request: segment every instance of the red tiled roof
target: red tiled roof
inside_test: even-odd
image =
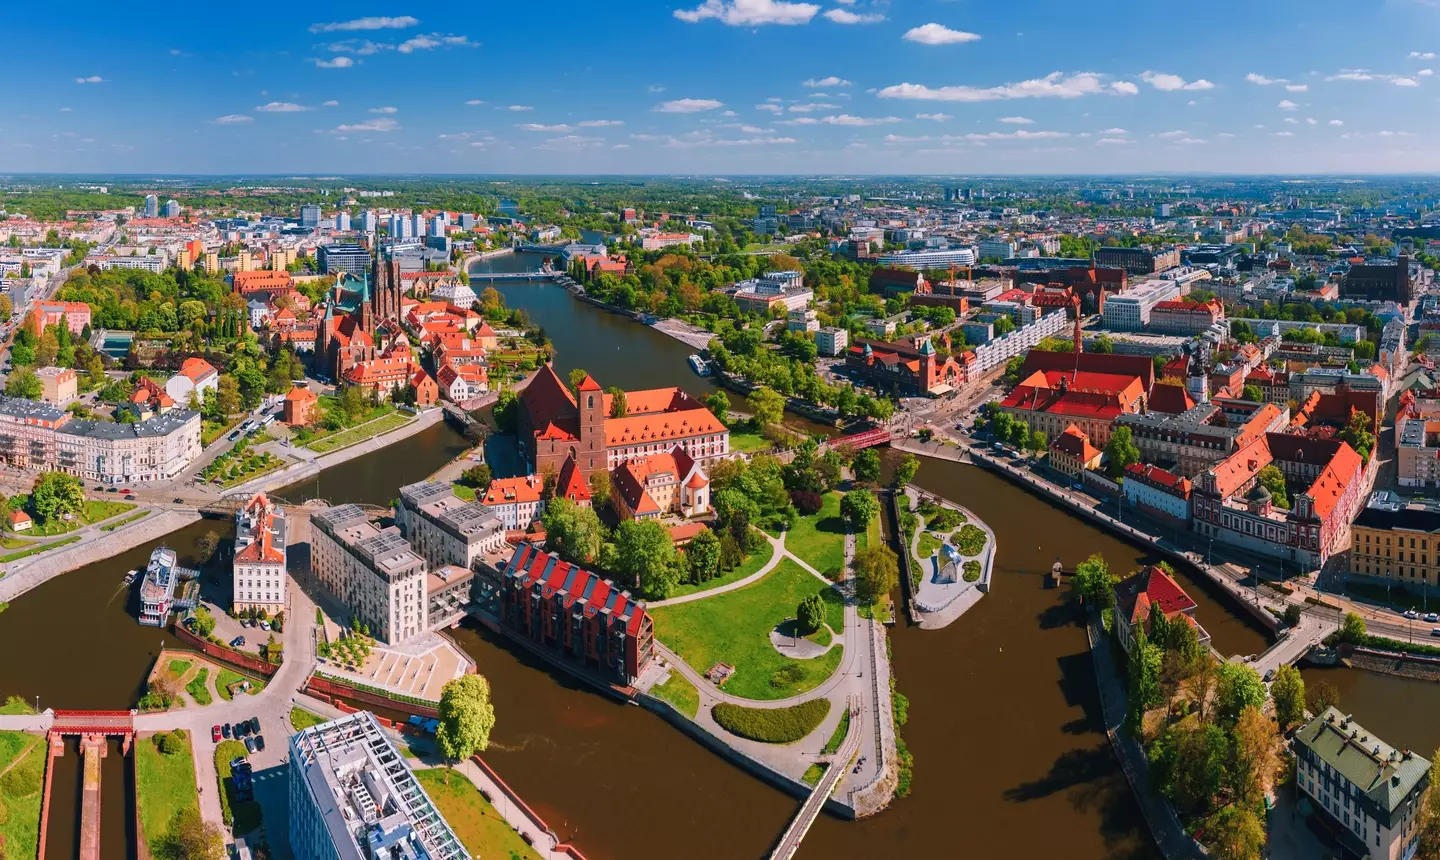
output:
[[[1133,463],[1126,467],[1127,478],[1133,477],[1139,479],[1143,483],[1147,483],[1161,487],[1180,497],[1188,499],[1191,493],[1191,483],[1187,478],[1172,473],[1151,464]]]
[[[1088,436],[1074,424],[1070,424],[1050,445],[1051,449],[1076,459],[1083,464],[1089,462],[1101,452],[1092,445]]]
[[[626,632],[632,636],[639,633],[648,617],[643,602],[633,600],[611,582],[542,551],[532,543],[525,543],[518,546],[511,563],[517,572],[523,573],[530,587],[539,582],[546,597],[562,593],[566,610],[576,603],[581,603],[585,616],[592,617],[607,609],[609,616],[622,622]],[[565,589],[567,579],[571,580],[569,588]],[[571,577],[572,570],[578,575]]]
[[[590,490],[579,469],[573,457],[567,457],[560,471],[555,492],[557,496],[568,499],[575,502],[590,501],[592,497]]]
[[[1172,414],[1180,414],[1196,405],[1184,386],[1171,383],[1163,383],[1157,382],[1152,388],[1148,404],[1150,411]]]

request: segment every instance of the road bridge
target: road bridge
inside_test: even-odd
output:
[[[839,783],[848,773],[849,764],[859,750],[862,734],[858,724],[859,702],[855,697],[849,697],[846,704],[852,715],[847,734],[838,751],[830,758],[829,766],[769,856],[770,860],[791,860],[797,852],[801,842],[822,810],[829,797]]]
[[[539,281],[555,279],[564,273],[556,272],[550,272],[539,271],[535,272],[480,273],[469,274],[471,284],[518,280],[527,281]]]

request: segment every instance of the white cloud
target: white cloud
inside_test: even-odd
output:
[[[280,113],[309,111],[311,108],[299,104],[287,102],[271,102],[253,109],[259,112],[275,112]]]
[[[1382,76],[1378,76],[1365,69],[1344,69],[1339,73],[1325,78],[1326,81],[1370,81]]]
[[[1189,91],[1213,89],[1214,84],[1203,78],[1188,82],[1178,75],[1147,71],[1141,74],[1141,79],[1159,91],[1168,91],[1185,90]]]
[[[1124,135],[1128,134],[1128,131],[1122,128],[1117,127],[1113,127],[1098,132],[1102,135]]]
[[[612,150],[626,150],[631,148],[629,144],[625,144],[616,144],[611,147]]]
[[[1295,125],[1299,124],[1299,120],[1293,117],[1286,117],[1284,121],[1287,124],[1291,125]]]
[[[1317,125],[1317,121],[1313,118],[1306,118],[1306,123],[1311,126]]]
[[[525,112],[532,111],[533,107],[528,105],[512,104],[505,109],[514,112]]]
[[[883,139],[886,144],[905,144],[928,141],[931,139],[929,135],[911,136],[889,134]]]
[[[678,9],[673,12],[675,18],[690,23],[696,23],[708,19],[714,19],[731,26],[788,25],[807,24],[820,10],[820,6],[808,3],[785,2],[781,0],[705,0],[701,5],[693,9]]]
[[[916,119],[942,122],[951,119],[953,116],[943,113],[916,113]]]
[[[389,17],[385,16],[372,16],[342,22],[318,23],[310,26],[309,31],[313,33],[344,31],[365,31],[387,29],[403,29],[420,24],[419,20],[410,16]]]
[[[1174,141],[1175,144],[1180,145],[1203,145],[1208,143],[1208,141],[1204,139],[1199,139],[1191,137],[1185,137]]]
[[[773,134],[775,130],[748,125],[741,125],[740,130],[742,133],[754,135],[758,135]]]
[[[477,99],[470,99],[465,102],[466,105],[472,106],[476,106],[486,104],[485,100]]]
[[[318,68],[348,68],[354,65],[354,60],[346,56],[341,56],[328,60],[322,60],[318,59],[312,60]]]
[[[388,43],[379,43],[368,40],[358,39],[350,39],[325,44],[320,47],[335,53],[355,54],[362,56],[368,56],[395,49],[395,45]]]
[[[1101,138],[1096,141],[1096,146],[1127,145],[1134,144],[1133,140],[1122,138]]]
[[[657,105],[653,110],[665,113],[699,113],[723,107],[723,103],[713,99],[704,99],[684,98],[664,102]]]
[[[79,77],[75,79],[75,82],[79,84],[95,84],[104,82],[103,78],[97,75],[92,75],[87,77]]]
[[[998,121],[1002,123],[1022,125],[1030,125],[1034,123],[1034,120],[1021,116],[1008,116],[1006,117],[1001,117]]]
[[[831,125],[863,127],[900,122],[900,118],[894,117],[872,118],[860,117],[844,114],[822,117],[820,122]]]
[[[1418,87],[1420,83],[1412,78],[1404,77],[1397,77],[1390,80],[1391,85],[1403,87]]]
[[[1270,78],[1266,76],[1252,72],[1246,75],[1246,80],[1253,84],[1264,86],[1280,83],[1281,84],[1286,83],[1288,79],[1276,78]]]
[[[323,102],[323,106],[328,107],[334,107],[339,106],[340,102],[334,99]]]
[[[68,107],[64,107],[58,108],[59,112],[72,112],[73,108],[66,106]]]
[[[901,37],[905,40],[927,45],[944,45],[964,43],[978,40],[982,37],[974,33],[952,29],[937,23],[928,23],[909,30]]]
[[[809,88],[842,87],[852,86],[853,82],[833,75],[818,79],[812,78],[803,82],[802,86]]]
[[[1237,136],[1233,133],[1223,132],[1217,133],[1217,137],[1224,138],[1233,138]]]
[[[333,129],[333,133],[376,132],[390,132],[401,128],[395,119],[387,117],[381,117],[353,124],[343,124]]]
[[[625,122],[618,120],[587,120],[577,123],[577,127],[584,128],[593,128],[622,126]]]
[[[407,40],[396,47],[399,52],[408,54],[418,50],[430,50],[441,46],[462,47],[472,47],[478,44],[470,41],[467,36],[433,33],[418,35]]]
[[[1156,134],[1155,136],[1162,139],[1176,139],[1189,136],[1189,132],[1182,130],[1174,130]]]
[[[779,121],[777,124],[782,125],[816,125],[820,122],[817,118],[804,116],[792,119]]]
[[[555,124],[551,125],[536,123],[527,123],[523,124],[517,124],[516,127],[522,130],[534,132],[562,133],[572,131],[572,126],[565,124]]]
[[[772,103],[761,104],[755,105],[755,109],[763,111],[767,111],[778,114],[783,112],[783,108],[781,105]]]
[[[231,114],[215,118],[210,122],[222,125],[247,123],[254,121],[252,116],[240,114]]]
[[[826,110],[839,109],[838,105],[827,103],[806,103],[792,105],[787,109],[793,113],[808,113]]]
[[[1303,93],[1308,91],[1308,85],[1304,84],[1288,84],[1284,87],[1287,91],[1297,93]]]
[[[974,141],[993,140],[1034,140],[1067,138],[1071,136],[1068,132],[1046,131],[1031,131],[1024,129],[1018,129],[1010,132],[973,133],[965,135],[965,139]]]
[[[662,85],[656,85],[652,84],[652,85],[647,86],[647,92],[654,93],[660,93],[666,91],[666,87]]]
[[[1427,68],[1421,69],[1416,72],[1416,77],[1425,77],[1432,76],[1434,73],[1432,69]]]
[[[398,112],[398,109],[392,106],[383,106],[369,109],[369,113],[380,114],[393,114]]]
[[[1071,98],[1108,93],[1117,94],[1133,94],[1138,91],[1132,83],[1120,82],[1106,86],[1099,74],[1087,72],[1066,76],[1060,72],[1053,72],[1045,77],[991,87],[976,87],[960,85],[934,88],[923,85],[904,83],[883,88],[876,94],[883,98],[893,98],[961,102],[978,102],[1030,98]]]
[[[1272,133],[1273,136],[1280,137],[1294,137],[1294,133],[1289,131],[1281,131]]]
[[[833,9],[823,12],[822,16],[834,23],[846,25],[878,23],[885,20],[885,15],[877,13],[856,13],[841,9]]]
[[[1282,100],[1276,105],[1279,109],[1287,111],[1292,111],[1297,109],[1299,105],[1293,101],[1287,100]]]
[[[1417,59],[1428,60],[1435,59],[1436,53],[1432,51],[1423,52],[1411,51],[1408,56],[1413,59]]]
[[[1336,119],[1328,120],[1328,125],[1338,127],[1343,126],[1344,124],[1343,120]]]

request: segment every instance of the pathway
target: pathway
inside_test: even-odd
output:
[[[802,840],[822,810],[827,800],[846,775],[849,763],[859,751],[862,731],[857,731],[853,720],[851,726],[840,748],[835,755],[829,758],[829,766],[791,823],[770,855],[770,860],[790,860],[798,850]],[[846,708],[852,707],[852,703],[847,699]]]
[[[659,607],[682,604],[740,589],[758,581],[774,569],[786,557],[795,558],[784,546],[786,532],[782,532],[780,537],[765,535],[772,547],[772,555],[769,561],[757,572],[734,582],[715,588],[664,600],[648,602],[646,608],[652,610]],[[814,574],[813,569],[801,562],[800,563]]]

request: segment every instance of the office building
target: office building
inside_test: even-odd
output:
[[[450,484],[431,481],[401,487],[395,520],[413,547],[434,570],[448,565],[471,569],[484,554],[498,551],[504,546],[506,527],[499,514],[480,502],[463,500],[456,496]]]
[[[1334,707],[1329,707],[1295,732],[1293,744],[1296,764],[1295,781],[1303,795],[1318,812],[1317,824],[1338,838],[1345,856],[1377,860],[1410,860],[1416,856],[1424,814],[1420,802],[1429,783],[1429,760],[1409,750],[1400,750],[1389,745]]]
[[[159,211],[159,204],[158,197],[154,194],[147,194],[144,199],[144,217],[152,219],[158,217]]]
[[[343,271],[363,278],[371,263],[370,254],[358,244],[350,243],[321,245],[318,251],[318,259],[323,274],[337,274]]]
[[[1128,274],[1140,276],[1149,275],[1180,265],[1180,251],[1174,248],[1162,249],[1154,249],[1143,247],[1107,247],[1096,250],[1094,254],[1094,262],[1096,266],[1123,268]]]
[[[232,565],[232,607],[234,611],[263,610],[271,617],[285,610],[288,585],[287,566],[287,521],[282,508],[275,504],[263,493],[257,493],[236,513],[236,532]]]
[[[177,200],[171,199],[164,206],[163,214],[165,218],[170,219],[179,218],[181,214],[181,207]]]
[[[920,271],[932,269],[946,269],[953,265],[958,266],[973,266],[978,260],[974,247],[893,252],[880,255],[876,260],[880,265],[894,267],[908,267]]]
[[[1426,594],[1440,585],[1440,504],[1432,500],[1404,498],[1390,491],[1376,491],[1352,523],[1348,577],[1392,588],[1404,589],[1415,593]]]
[[[387,644],[394,644],[427,632],[426,563],[410,546],[396,526],[379,529],[357,505],[346,504],[312,515],[311,569],[323,585],[347,606],[355,617],[369,626],[376,639]]]
[[[338,212],[335,217],[335,230],[339,232],[348,232],[352,229],[351,217],[349,213],[343,210]]]
[[[322,208],[318,205],[308,204],[301,206],[301,226],[313,228],[319,226],[322,215]]]
[[[1102,315],[1104,328],[1116,331],[1142,331],[1149,325],[1153,308],[1162,302],[1176,298],[1179,294],[1179,286],[1172,281],[1150,280],[1139,283],[1119,295],[1109,296],[1105,299]]]
[[[1225,319],[1225,315],[1222,303],[1214,298],[1204,303],[1177,299],[1157,302],[1150,310],[1150,318],[1147,330],[1155,333],[1185,335],[1196,335],[1204,332]]]
[[[376,231],[378,227],[378,218],[377,213],[373,210],[367,210],[361,215],[360,226],[361,231],[368,233],[372,233]]]
[[[845,328],[833,327],[822,327],[815,331],[815,340],[818,354],[831,357],[839,356],[843,353],[848,345],[848,332]]]
[[[362,711],[301,730],[289,739],[288,793],[289,797],[288,842],[295,856],[315,860],[471,860],[468,853],[414,775],[406,759],[384,733],[372,713]]]
[[[990,259],[1007,260],[1015,256],[1016,246],[1012,241],[1005,239],[992,238],[979,241],[977,248],[977,252],[980,259]]]
[[[736,283],[725,291],[744,310],[767,314],[773,306],[783,305],[788,312],[802,309],[808,306],[814,297],[813,291],[803,285],[803,279],[790,277],[793,273],[768,273],[764,276]]]
[[[410,222],[407,235],[418,239],[423,238],[426,234],[426,222],[423,214],[416,212],[409,218]]]

